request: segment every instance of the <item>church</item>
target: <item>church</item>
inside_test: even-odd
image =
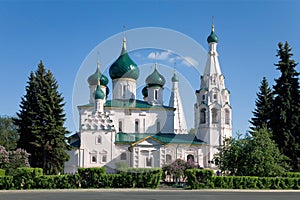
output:
[[[136,99],[136,82],[139,77],[139,66],[131,59],[126,47],[126,37],[124,36],[120,55],[109,68],[109,75],[112,82],[112,88],[107,87],[109,80],[100,70],[100,65],[98,61],[95,73],[89,76],[87,80],[89,85],[90,97],[88,104],[78,106],[79,116],[79,131],[70,137],[70,143],[74,149],[69,151],[70,159],[65,165],[64,173],[75,173],[79,167],[106,167],[108,173],[114,173],[118,167],[122,166],[138,168],[148,168],[161,167],[172,162],[177,159],[192,160],[201,167],[216,169],[214,154],[218,152],[218,147],[223,143],[224,137],[232,137],[232,125],[231,121],[232,112],[230,104],[230,91],[225,87],[224,78],[219,64],[217,50],[218,38],[215,33],[213,24],[210,34],[207,39],[208,45],[208,54],[205,69],[200,79],[200,89],[195,91],[196,99],[194,106],[195,135],[188,133],[179,88],[180,81],[175,69],[171,80],[167,80],[159,71],[159,64],[155,62],[153,72],[149,74],[145,81],[145,86],[142,91],[143,99]],[[167,81],[172,81],[172,90],[168,105],[164,105],[164,86]],[[112,91],[112,99],[107,99],[109,91]]]

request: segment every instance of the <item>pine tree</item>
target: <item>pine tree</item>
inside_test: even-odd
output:
[[[18,147],[24,149],[31,154],[30,159],[30,165],[33,167],[38,167],[43,168],[45,174],[56,174],[63,171],[64,162],[68,160],[69,158],[66,152],[69,148],[68,144],[66,142],[66,138],[65,134],[69,133],[64,126],[65,116],[63,108],[65,104],[63,100],[62,94],[58,92],[58,85],[56,80],[50,70],[46,71],[42,62],[41,61],[36,72],[30,74],[25,96],[21,99],[20,110],[17,114],[18,117],[14,119],[14,123],[18,126],[18,130],[20,134],[20,138],[18,142]]]
[[[265,127],[270,130],[270,119],[272,114],[273,106],[273,93],[271,89],[268,84],[266,77],[263,77],[263,80],[261,81],[261,85],[259,88],[260,91],[257,94],[257,98],[255,104],[256,108],[255,109],[252,113],[253,113],[253,117],[251,118],[250,122],[252,125],[251,130],[251,134],[253,134],[255,129],[259,129]]]
[[[299,149],[300,141],[300,105],[299,74],[296,70],[297,63],[291,58],[293,55],[287,41],[284,45],[281,43],[278,44],[277,57],[279,58],[279,62],[275,65],[280,72],[281,72],[281,76],[277,79],[275,79],[275,85],[273,86],[274,92],[274,103],[272,116],[271,121],[271,126],[273,134],[273,138],[278,145],[281,152],[285,155],[289,157],[291,161],[291,165],[294,171],[300,171],[300,153]]]

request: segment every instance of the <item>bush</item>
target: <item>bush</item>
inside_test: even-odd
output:
[[[4,190],[12,189],[14,185],[13,182],[13,177],[11,176],[0,176],[0,190],[6,189]]]
[[[263,177],[241,176],[216,176],[212,177],[209,172],[204,172],[200,170],[187,170],[187,174],[188,178],[187,186],[192,189],[205,188],[211,188],[234,189],[300,189],[300,178],[293,178],[283,177],[285,178],[277,177],[278,178],[272,177]]]
[[[78,188],[79,186],[79,175],[77,174],[70,175],[68,174],[66,175],[47,175],[39,176],[34,178],[35,186],[36,189],[69,189]]]
[[[185,175],[187,178],[187,185],[191,187],[192,188],[202,188],[215,187],[211,184],[213,184],[212,180],[213,172],[212,170],[200,169],[188,169],[185,171]]]
[[[96,168],[78,168],[78,173],[80,177],[80,181],[82,189],[83,188],[98,188],[105,187],[104,178],[103,176],[106,174],[106,168],[104,167]]]
[[[288,172],[284,173],[283,177],[294,178],[300,178],[300,172]]]
[[[14,184],[17,190],[18,189],[30,189],[35,187],[34,179],[35,177],[43,175],[43,170],[40,168],[18,168],[14,177]]]
[[[0,177],[5,176],[5,170],[4,169],[0,169]]]

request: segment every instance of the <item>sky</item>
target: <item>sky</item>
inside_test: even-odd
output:
[[[193,104],[195,103],[195,90],[200,88],[199,76],[202,72],[205,61],[205,55],[208,45],[206,39],[211,30],[212,16],[214,16],[215,32],[219,37],[218,50],[221,70],[225,77],[225,84],[231,93],[231,97],[233,134],[246,132],[249,128],[249,121],[255,106],[256,94],[259,90],[261,80],[265,75],[270,85],[274,85],[274,79],[278,78],[280,74],[274,65],[278,60],[276,54],[278,42],[288,41],[292,48],[296,62],[300,62],[300,28],[299,24],[300,14],[300,2],[295,0],[232,1],[226,0],[221,1],[181,0],[174,1],[168,0],[159,1],[153,0],[142,1],[132,0],[124,1],[68,0],[36,1],[0,0],[0,115],[15,116],[19,109],[21,98],[24,94],[30,72],[35,71],[40,60],[42,60],[46,68],[52,71],[59,84],[59,90],[62,94],[66,103],[65,110],[67,119],[65,126],[72,132],[78,131],[78,114],[76,109],[77,103],[82,104],[89,103],[87,77],[95,72],[97,59],[101,61],[101,69],[108,77],[108,66],[120,55],[123,33],[125,29],[129,53],[142,70],[142,75],[148,74],[153,70],[153,53],[157,51],[157,61],[159,65],[159,70],[166,78],[165,101],[167,105],[170,88],[170,78],[173,71],[175,60],[181,83],[180,91],[187,93],[182,96],[188,128],[193,128],[194,122]],[[172,37],[165,36],[159,40],[154,35],[160,31],[170,34]],[[138,94],[144,83],[143,75],[138,80]],[[141,44],[146,41],[157,44],[153,46],[147,44],[144,48],[140,48]],[[164,42],[178,47],[170,50],[168,45],[162,46]],[[78,86],[82,87],[82,94],[78,92]]]

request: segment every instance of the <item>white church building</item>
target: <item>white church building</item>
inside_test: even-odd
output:
[[[124,36],[122,49],[120,55],[109,68],[109,73],[112,83],[112,99],[106,99],[109,92],[108,83],[108,78],[100,72],[100,66],[98,61],[96,72],[88,78],[90,97],[88,104],[78,106],[80,119],[78,132],[70,137],[70,143],[74,148],[69,152],[70,160],[65,163],[65,173],[75,173],[79,167],[106,167],[108,172],[114,172],[119,165],[137,168],[146,168],[161,167],[172,162],[177,159],[187,160],[191,159],[201,167],[208,168],[215,168],[213,155],[217,152],[225,137],[232,137],[230,94],[224,83],[224,77],[221,71],[218,59],[217,47],[218,39],[212,26],[211,34],[207,37],[208,47],[208,54],[205,69],[201,78],[200,89],[195,92],[197,99],[194,105],[195,134],[188,133],[178,86],[180,82],[175,70],[172,79],[172,90],[168,105],[163,105],[164,99],[164,86],[166,81],[164,77],[159,71],[159,66],[156,62],[154,70],[145,80],[145,86],[142,91],[143,100],[136,99],[136,82],[139,77],[139,67],[130,57],[126,49],[126,40]]]

